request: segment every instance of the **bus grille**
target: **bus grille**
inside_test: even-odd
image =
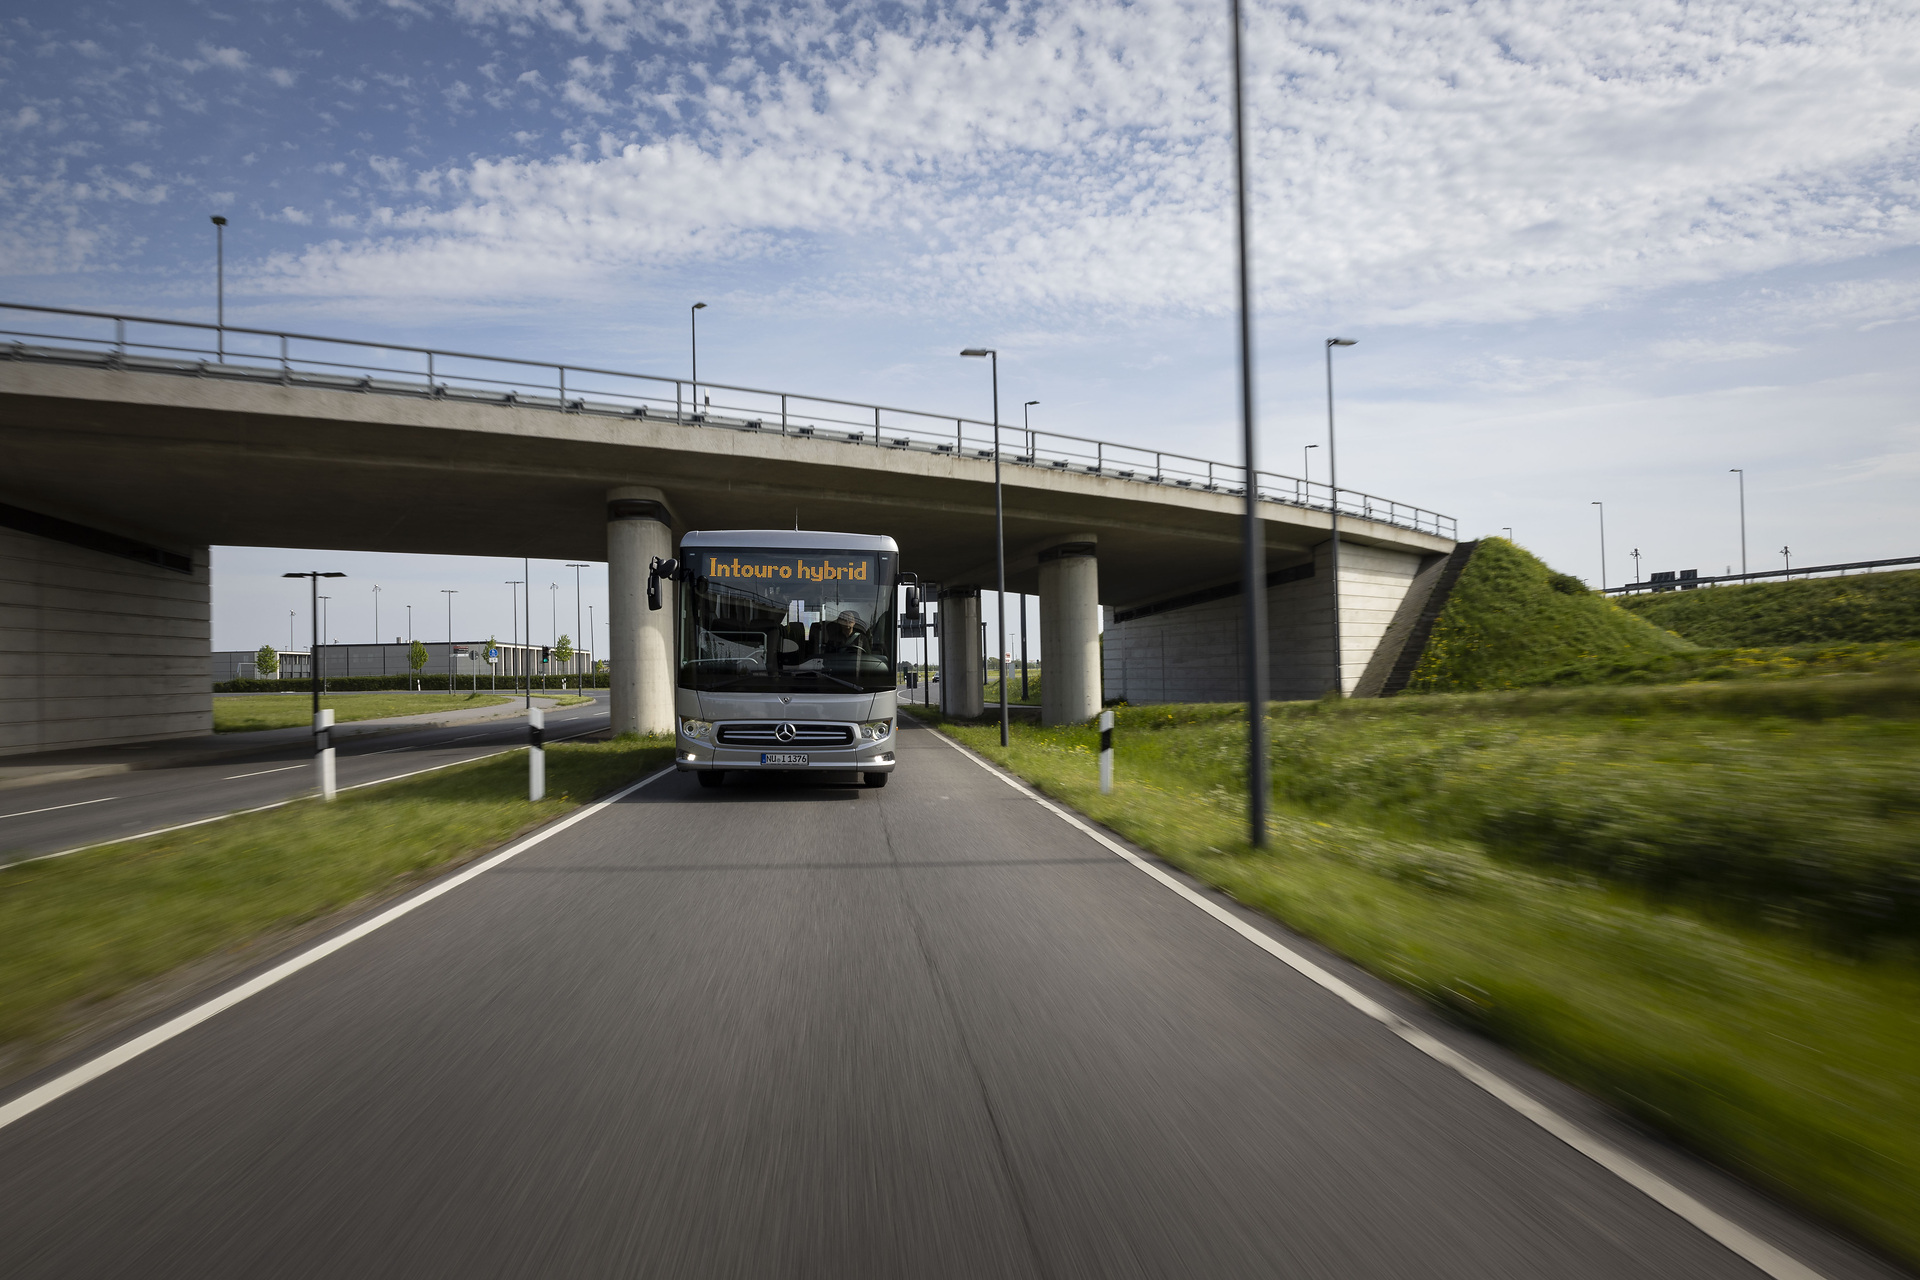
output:
[[[781,749],[852,745],[855,731],[849,725],[792,721],[793,735],[783,739],[779,734],[780,722],[723,724],[717,729],[718,745]]]

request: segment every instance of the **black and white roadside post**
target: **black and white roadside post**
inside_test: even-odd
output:
[[[334,752],[331,741],[331,730],[334,718],[332,710],[320,708],[320,675],[317,661],[320,648],[317,583],[320,578],[344,578],[346,574],[336,571],[284,572],[283,578],[306,578],[310,579],[312,636],[310,655],[310,687],[312,694],[312,721],[315,738],[316,764],[320,793],[325,800],[332,800],[336,793]]]
[[[1111,708],[1101,711],[1099,718],[1099,781],[1101,794],[1111,794],[1113,777],[1113,736],[1115,715]]]
[[[530,706],[527,710],[529,753],[529,798],[532,803],[544,799],[545,789],[544,714],[543,708]]]

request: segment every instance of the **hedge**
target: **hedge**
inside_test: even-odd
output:
[[[407,691],[413,689],[417,680],[421,692],[445,691],[448,687],[446,674],[413,677],[408,675],[344,677],[330,676],[322,679],[323,692]],[[311,681],[305,678],[289,679],[238,679],[214,682],[213,693],[305,693],[311,691]],[[568,689],[583,687],[607,688],[609,676],[603,674],[536,676],[531,681],[535,690],[561,690],[563,681]],[[490,692],[496,689],[489,676],[480,676],[476,685],[474,676],[456,676],[455,690]],[[501,677],[497,686],[499,692],[510,692],[522,688],[522,678]]]

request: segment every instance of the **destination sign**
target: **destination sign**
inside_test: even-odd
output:
[[[829,582],[874,583],[878,576],[875,556],[824,553],[732,552],[701,551],[695,563],[695,575],[726,582],[787,583],[825,583]]]

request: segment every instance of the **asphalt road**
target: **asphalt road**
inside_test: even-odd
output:
[[[239,759],[147,770],[0,791],[0,864],[259,806],[312,792],[317,786],[310,746],[284,745]],[[336,738],[336,785],[344,787],[484,755],[526,742],[525,719],[518,716],[494,721]],[[605,729],[609,717],[605,692],[592,704],[548,711],[547,722],[550,740]]]
[[[1760,1274],[1723,1247],[922,730],[906,729],[893,783],[884,791],[759,779],[707,791],[671,774],[0,1131],[0,1275],[11,1277],[1343,1277],[1751,1277]],[[1486,1045],[1436,1026],[1437,1034],[1833,1280],[1895,1274],[1765,1199],[1650,1139]],[[1420,1011],[1337,961],[1320,961],[1426,1026]]]

